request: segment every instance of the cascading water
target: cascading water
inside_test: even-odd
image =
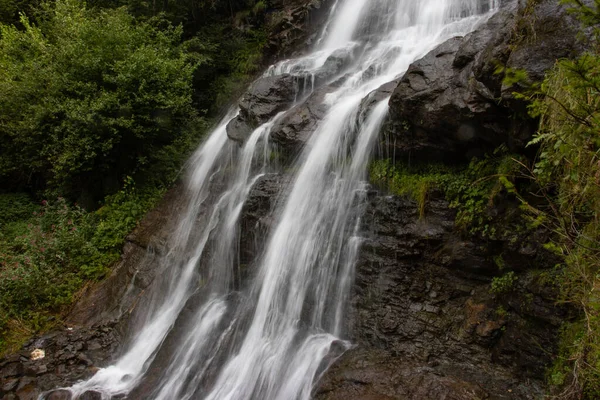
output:
[[[258,259],[253,262],[253,277],[240,282],[238,251],[240,236],[239,219],[245,202],[255,182],[268,173],[282,171],[270,162],[269,135],[280,115],[256,129],[241,148],[227,139],[226,125],[237,113],[231,111],[189,161],[187,208],[161,262],[162,272],[154,283],[147,310],[129,347],[114,365],[99,371],[94,377],[69,389],[76,396],[88,390],[98,390],[105,400],[117,395],[135,398],[135,390],[146,377],[167,337],[177,329],[177,345],[160,367],[160,374],[151,379],[144,398],[232,400],[308,399],[316,381],[334,359],[352,344],[342,340],[344,313],[353,276],[353,267],[360,243],[359,231],[361,210],[364,202],[366,165],[387,110],[387,99],[364,112],[360,102],[378,87],[399,77],[411,63],[448,38],[469,33],[496,8],[494,0],[337,0],[316,51],[302,58],[284,61],[269,68],[265,75],[292,74],[305,84],[298,98],[305,99],[316,87],[338,82],[323,100],[329,111],[319,123],[293,169],[294,175],[272,215],[274,223]],[[349,60],[345,69],[325,78],[320,72],[334,54],[345,54]],[[183,325],[178,320],[184,309],[189,310]]]

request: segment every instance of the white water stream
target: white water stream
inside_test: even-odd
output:
[[[329,110],[295,164],[293,176],[271,217],[274,222],[260,254],[250,267],[250,278],[240,281],[240,213],[255,182],[279,168],[271,163],[269,137],[275,119],[256,129],[241,148],[228,140],[225,126],[238,112],[230,112],[190,160],[187,181],[187,207],[169,244],[169,252],[162,259],[160,277],[156,280],[144,320],[128,348],[113,366],[100,370],[94,377],[69,389],[76,396],[88,390],[100,391],[104,399],[130,394],[128,398],[234,400],[282,400],[309,399],[315,383],[326,369],[351,343],[344,340],[344,315],[353,278],[354,263],[360,246],[359,228],[366,187],[366,168],[375,142],[387,112],[387,98],[361,116],[361,101],[372,91],[401,75],[414,61],[450,37],[467,34],[490,15],[496,7],[494,0],[337,0],[316,50],[302,58],[283,61],[269,68],[266,75],[291,73],[310,83],[300,97],[305,98],[316,86],[328,84],[314,79],[332,54],[350,55],[343,82],[324,98]],[[177,330],[175,350],[161,348]],[[148,377],[150,368],[160,360],[159,376]],[[141,384],[149,387],[142,398],[135,394]],[[187,308],[185,321],[177,320]],[[341,78],[342,73],[327,80]]]

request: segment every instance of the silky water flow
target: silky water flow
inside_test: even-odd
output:
[[[401,76],[411,63],[447,39],[470,32],[496,9],[495,0],[336,0],[315,50],[303,57],[282,61],[268,68],[264,76],[291,74],[302,84],[295,103],[303,102],[314,89],[339,81],[323,100],[328,110],[292,167],[283,168],[271,161],[270,131],[283,113],[256,129],[242,146],[227,139],[226,126],[240,110],[232,109],[189,160],[185,185],[187,205],[161,259],[160,270],[150,289],[143,318],[138,318],[135,333],[114,365],[99,370],[92,378],[68,388],[75,397],[91,389],[101,393],[103,399],[122,398],[240,400],[309,400],[314,385],[335,359],[353,344],[344,339],[344,316],[353,279],[353,269],[360,246],[360,215],[365,202],[367,165],[389,105],[386,98],[363,115],[360,104],[374,89]],[[239,265],[240,215],[255,182],[272,173],[288,174],[270,218],[273,222],[257,258],[249,265]],[[342,73],[324,78],[319,74],[330,57],[342,54],[350,61]],[[143,396],[138,394],[140,386],[144,386]]]

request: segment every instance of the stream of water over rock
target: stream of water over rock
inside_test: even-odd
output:
[[[380,86],[397,78],[417,59],[448,38],[469,33],[497,8],[494,0],[337,0],[315,49],[303,57],[278,63],[264,72],[267,77],[292,74],[301,84],[292,107],[305,101],[314,90],[337,82],[321,101],[327,110],[294,163],[284,168],[274,161],[270,132],[283,116],[283,112],[255,129],[242,145],[228,139],[226,126],[240,111],[232,109],[190,159],[186,184],[187,207],[161,261],[161,272],[151,288],[151,301],[139,306],[145,309],[134,335],[116,363],[97,372],[95,376],[68,389],[76,396],[89,390],[99,391],[106,400],[114,396],[136,398],[135,391],[142,383],[150,387],[143,398],[161,399],[262,400],[309,399],[314,385],[338,355],[353,344],[344,338],[344,315],[353,279],[354,262],[361,243],[358,228],[367,187],[365,180],[368,161],[387,113],[387,98],[368,109],[360,106],[368,95]],[[239,262],[240,218],[246,200],[256,181],[273,172],[291,175],[271,213],[272,224],[257,258],[248,265]],[[161,366],[150,380],[147,374],[168,338],[176,330],[176,345],[160,358]],[[329,77],[320,73],[333,56],[343,60],[343,68]]]

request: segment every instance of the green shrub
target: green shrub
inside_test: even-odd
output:
[[[79,269],[80,261],[99,257],[98,250],[89,243],[93,229],[92,217],[81,209],[68,207],[63,198],[51,203],[44,201],[44,205],[26,222],[16,222],[18,229],[14,229],[15,236],[3,239],[0,245],[0,308],[7,311],[9,315],[22,316],[31,309],[46,308],[55,311],[65,304],[69,303],[73,292],[78,289],[82,279]]]
[[[510,271],[502,276],[493,278],[492,280],[490,292],[496,294],[502,294],[507,293],[513,290],[514,285],[517,280],[518,279],[513,271]]]
[[[152,208],[164,192],[158,189],[150,190],[144,193],[139,193],[136,189],[132,178],[127,177],[123,189],[117,193],[107,197],[104,205],[95,212],[98,219],[95,231],[91,240],[95,247],[103,251],[112,252],[117,258],[120,254],[125,237],[136,225],[138,221],[148,210]]]
[[[531,115],[540,119],[539,131],[530,144],[540,147],[531,175],[539,187],[537,196],[546,202],[535,207],[527,205],[528,210],[545,225],[554,231],[555,235],[545,247],[564,259],[557,280],[561,291],[560,301],[573,306],[579,313],[578,317],[566,322],[563,327],[559,354],[552,369],[548,372],[548,379],[558,397],[568,399],[595,399],[600,397],[600,259],[600,57],[598,45],[600,36],[600,11],[598,2],[587,3],[576,0],[563,0],[585,25],[591,28],[594,37],[591,50],[574,60],[560,60],[548,74],[542,84],[529,93]]]
[[[192,104],[192,79],[194,68],[206,58],[184,52],[180,44],[182,30],[154,20],[143,22],[136,21],[123,9],[88,10],[79,0],[59,0],[42,4],[37,25],[33,25],[27,17],[21,16],[22,30],[6,25],[0,25],[0,136],[0,181],[8,188],[37,181],[37,189],[47,188],[58,194],[74,198],[82,191],[89,191],[95,199],[101,199],[122,176],[141,172],[156,161],[154,155],[167,146],[194,132],[184,128],[198,118]]]
[[[52,201],[43,200],[41,205],[23,203],[26,210],[35,210],[21,219],[14,219],[0,228],[0,317],[0,354],[7,343],[15,341],[9,339],[16,329],[31,333],[43,327],[48,317],[59,312],[72,302],[74,295],[86,281],[100,279],[105,276],[114,262],[118,261],[126,235],[134,228],[141,217],[154,205],[163,192],[157,189],[141,193],[136,189],[132,179],[128,177],[122,190],[107,198],[104,205],[95,212],[88,212],[79,207],[71,205],[62,197]],[[16,196],[1,195],[0,199],[12,198]],[[0,215],[8,214],[5,209],[0,208]],[[13,203],[0,200],[1,205]],[[23,196],[17,196],[24,202]]]
[[[0,194],[0,227],[12,221],[21,220],[29,218],[38,207],[31,199],[27,193],[9,193],[7,194]]]

